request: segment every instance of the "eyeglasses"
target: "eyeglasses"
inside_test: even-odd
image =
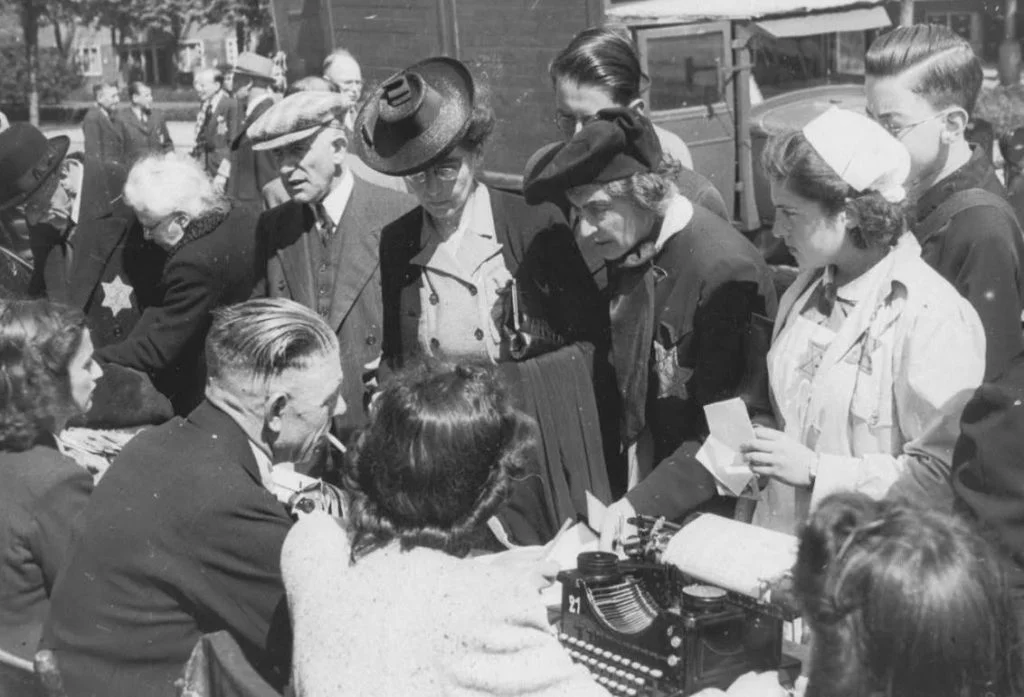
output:
[[[581,128],[596,120],[598,115],[581,116],[569,115],[561,113],[557,113],[553,118],[553,122],[560,133],[566,138],[570,138],[576,133],[577,127]]]
[[[869,117],[884,128],[888,133],[898,140],[900,140],[912,131],[921,125],[935,119],[944,117],[951,111],[947,109],[915,122],[901,126],[897,126],[891,123],[879,120],[869,113]]]
[[[446,163],[428,168],[422,171],[404,176],[408,181],[416,185],[421,186],[425,185],[427,180],[428,174],[432,172],[434,177],[439,180],[445,182],[451,182],[457,179],[461,168],[461,163],[457,164],[450,164]]]

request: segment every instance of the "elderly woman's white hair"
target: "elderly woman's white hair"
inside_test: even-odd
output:
[[[199,163],[184,154],[169,152],[148,155],[137,161],[130,170],[124,189],[124,197],[127,204],[136,211],[144,210],[154,218],[163,218],[174,213],[183,213],[193,220],[212,212],[226,212],[230,207],[228,200],[216,190],[211,179]]]

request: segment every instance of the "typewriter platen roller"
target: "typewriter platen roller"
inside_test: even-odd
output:
[[[726,687],[737,677],[751,670],[773,670],[782,667],[782,618],[763,611],[754,604],[741,604],[722,589],[694,582],[669,565],[639,561],[620,561],[613,553],[589,552],[578,555],[578,568],[558,574],[563,588],[562,619],[558,638],[576,662],[584,665],[612,694],[654,697],[688,695],[707,687]]]

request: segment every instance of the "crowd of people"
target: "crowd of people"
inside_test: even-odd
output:
[[[488,139],[499,124],[482,83],[459,60],[434,56],[396,72],[364,95],[360,66],[343,50],[278,98],[273,60],[242,53],[229,77],[209,69],[194,76],[201,102],[192,154],[174,153],[148,117],[149,89],[132,83],[132,118],[110,118],[117,92],[100,85],[82,156],[23,122],[0,132],[0,209],[23,217],[31,232],[34,269],[27,299],[0,299],[0,499],[9,513],[0,526],[0,647],[24,658],[46,651],[71,697],[174,696],[191,652],[203,634],[227,630],[265,681],[300,695],[608,694],[557,645],[538,595],[537,557],[517,554],[486,566],[466,554],[551,539],[550,509],[584,514],[583,481],[609,504],[599,531],[602,548],[619,550],[637,513],[679,521],[696,512],[739,517],[801,538],[793,585],[812,634],[807,695],[1014,695],[1021,689],[1019,623],[1024,617],[1024,560],[1021,402],[1024,397],[1024,235],[987,155],[964,138],[981,83],[981,64],[968,43],[942,26],[908,26],[881,35],[866,52],[867,115],[831,108],[800,128],[773,135],[762,156],[775,210],[774,234],[792,251],[800,273],[780,298],[770,269],[755,246],[732,225],[720,193],[694,169],[687,146],[644,113],[641,63],[629,35],[610,27],[583,30],[549,64],[559,138],[525,162],[522,191],[503,191],[482,175]],[[740,398],[755,428],[736,456],[753,478],[738,498],[702,462],[707,405]],[[65,453],[61,434],[68,426],[141,427],[97,483]],[[283,470],[320,477],[342,491],[344,519],[282,502],[275,477]],[[775,675],[745,676],[728,690],[733,697],[783,694]]]

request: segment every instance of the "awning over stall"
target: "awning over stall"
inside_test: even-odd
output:
[[[856,3],[849,0],[639,0],[613,5],[605,11],[608,19],[632,25],[661,25],[725,19],[755,19],[760,24],[769,21],[804,23],[811,21],[821,21],[821,31],[799,31],[801,35],[834,31],[853,31],[888,26],[890,22],[882,5],[885,0],[862,0]],[[775,34],[779,36],[797,35],[795,31],[789,34]]]
[[[777,38],[804,36],[837,32],[865,31],[890,26],[891,21],[885,9],[880,7],[853,9],[801,16],[761,20],[754,22],[760,29]]]

